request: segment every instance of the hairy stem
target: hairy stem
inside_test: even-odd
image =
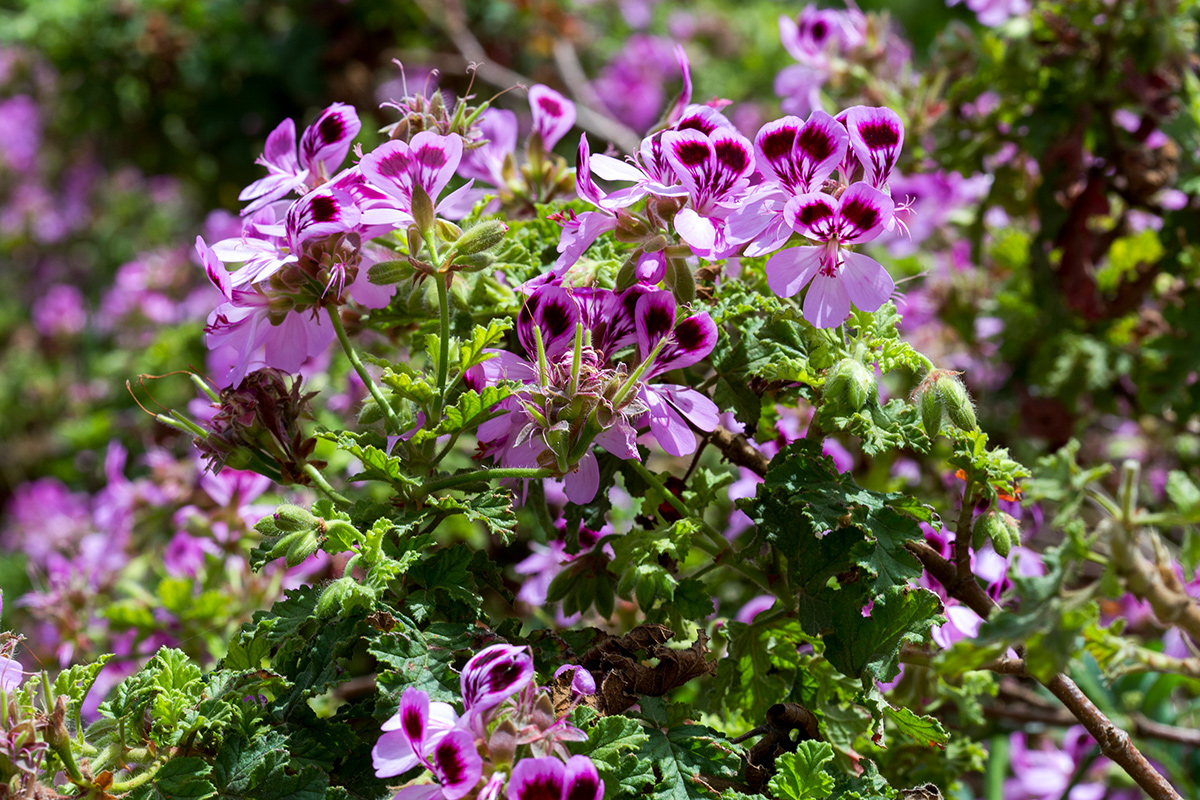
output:
[[[353,504],[347,498],[339,493],[330,485],[321,472],[311,464],[305,462],[303,470],[317,488],[328,498],[337,505],[347,509]]]
[[[451,475],[423,484],[418,493],[422,497],[437,491],[447,489],[473,482],[506,479],[541,479],[555,476],[555,471],[547,468],[485,468],[468,472]]]
[[[382,392],[369,373],[349,340],[339,314],[336,309],[329,309],[329,316],[339,342],[355,370],[386,417],[390,431],[398,434],[402,431],[401,423],[394,410],[384,397]]]

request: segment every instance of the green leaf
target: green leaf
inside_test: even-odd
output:
[[[60,696],[67,697],[67,717],[74,720],[78,729],[80,722],[80,710],[84,700],[94,684],[101,670],[114,656],[110,654],[103,654],[92,663],[74,666],[60,672],[52,686],[52,695],[55,699]]]
[[[213,764],[212,779],[221,800],[323,800],[327,779],[315,765],[306,765],[297,770],[290,762],[291,745],[281,733],[273,731],[258,736],[251,740],[241,736],[228,737],[222,743]]]
[[[927,589],[894,586],[876,596],[867,618],[852,602],[834,605],[832,630],[825,636],[825,654],[830,663],[845,674],[883,682],[891,681],[899,672],[899,651],[905,643],[919,644],[928,640],[931,628],[945,620],[941,616],[942,604],[937,595]]]
[[[159,800],[213,800],[218,797],[215,787],[209,779],[213,770],[204,759],[192,756],[172,759],[166,762],[158,771],[151,782],[153,789],[149,797]]]
[[[833,759],[833,749],[828,743],[808,740],[798,743],[795,753],[786,753],[775,760],[777,771],[768,784],[771,796],[779,800],[818,800],[830,795],[835,779],[824,770],[824,765]]]
[[[920,716],[907,707],[898,707],[888,704],[884,708],[884,713],[896,726],[899,731],[911,737],[927,747],[944,748],[949,739],[949,735],[939,721],[931,716]]]
[[[732,778],[738,775],[741,765],[741,758],[708,729],[700,726],[685,725],[672,728],[665,732],[656,728],[645,729],[647,739],[638,750],[638,758],[648,761],[653,769],[656,783],[642,794],[654,800],[696,800],[714,798],[719,794],[703,780],[704,776]]]
[[[506,546],[511,544],[516,534],[517,519],[513,506],[513,496],[510,490],[500,487],[491,487],[484,491],[474,494],[468,499],[461,500],[449,495],[429,497],[427,503],[429,508],[434,508],[451,513],[461,513],[469,520],[484,524],[490,535],[498,537],[500,543]]]
[[[764,719],[768,708],[788,698],[800,660],[796,644],[812,640],[802,630],[797,620],[782,619],[771,625],[751,624],[729,621],[722,632],[729,639],[729,657],[719,660],[716,687],[723,699],[724,708],[740,712],[746,719],[759,720]]]
[[[620,715],[596,718],[595,712],[582,706],[576,713],[574,723],[588,733],[588,742],[571,743],[570,748],[573,754],[585,755],[591,758],[606,786],[606,793],[610,796],[636,796],[656,781],[652,766],[649,762],[639,758],[636,753],[649,739],[641,724],[634,720]]]
[[[367,442],[374,441],[382,441],[376,435],[368,432],[360,433],[340,432],[336,434],[324,433],[321,437],[334,442],[338,448],[351,454],[362,463],[362,470],[354,479],[379,481],[398,486],[417,486],[420,482],[408,475],[402,458],[398,456],[390,456],[381,448]]]
[[[377,678],[382,695],[374,716],[380,720],[387,719],[398,709],[400,696],[405,688],[412,687],[425,691],[432,700],[444,702],[461,702],[459,676],[451,667],[456,651],[469,651],[472,645],[472,625],[440,623],[432,625],[425,631],[420,631],[410,622],[402,620],[400,628],[389,632],[377,632],[368,648],[369,652],[382,663]]]

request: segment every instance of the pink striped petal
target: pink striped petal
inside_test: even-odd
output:
[[[840,276],[850,300],[855,307],[868,312],[876,311],[888,300],[895,288],[894,281],[884,267],[874,260],[864,254],[847,251],[843,251],[844,264]]]
[[[817,328],[830,328],[841,324],[848,318],[851,308],[851,302],[845,286],[838,275],[830,276],[819,272],[813,278],[803,305],[803,316]]]
[[[675,326],[676,302],[672,294],[666,291],[652,291],[641,296],[637,301],[634,316],[639,358],[646,359],[661,339],[670,334]]]
[[[575,105],[558,92],[544,85],[538,84],[530,88],[529,97],[533,120],[533,130],[541,135],[546,150],[550,151],[575,123],[576,115]]]
[[[856,182],[847,188],[841,197],[837,212],[838,222],[837,238],[841,244],[854,244],[873,240],[889,226],[894,216],[894,203],[889,195],[862,182]]]
[[[505,644],[497,644],[484,649],[471,658],[464,667],[460,678],[461,692],[468,713],[475,714],[494,707],[531,682],[534,674],[533,662],[529,649]]]
[[[831,195],[818,192],[812,192],[795,196],[788,201],[784,209],[784,218],[792,229],[805,236],[822,241],[827,241],[835,237],[836,231],[838,201]]]
[[[335,174],[347,156],[354,138],[361,130],[361,123],[354,108],[343,103],[335,103],[323,111],[302,135],[299,146],[299,158],[304,167],[319,174],[323,180]]]
[[[850,146],[864,169],[864,179],[876,188],[885,186],[897,161],[904,142],[904,124],[897,113],[886,107],[853,106],[845,111],[845,121],[849,134]]]

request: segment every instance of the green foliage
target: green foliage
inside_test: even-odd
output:
[[[824,766],[833,759],[833,749],[827,742],[800,741],[794,753],[786,753],[776,760],[777,771],[768,784],[771,795],[778,800],[817,800],[830,796],[834,782],[833,777],[825,771]]]

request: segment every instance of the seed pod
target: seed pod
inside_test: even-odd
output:
[[[836,364],[830,372],[825,385],[824,396],[826,400],[845,405],[848,410],[854,412],[862,409],[876,393],[877,387],[874,375],[859,360],[852,358],[844,358]]]

